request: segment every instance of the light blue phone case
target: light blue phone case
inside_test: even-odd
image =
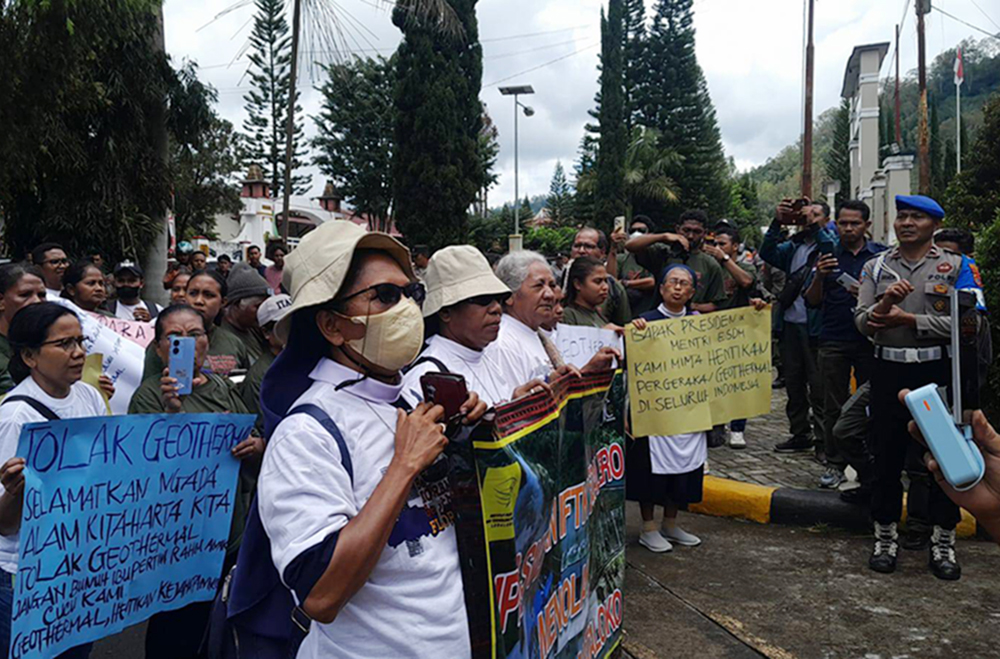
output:
[[[190,337],[174,337],[170,339],[169,372],[170,377],[176,379],[178,383],[178,395],[188,395],[192,393],[195,352],[195,339]]]
[[[924,438],[948,483],[957,491],[967,491],[980,482],[985,472],[985,465],[981,452],[970,437],[965,437],[956,425],[951,414],[941,398],[936,385],[930,384],[913,391],[906,396],[906,403]]]

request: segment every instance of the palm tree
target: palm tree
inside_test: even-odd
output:
[[[627,224],[631,223],[635,206],[638,201],[644,201],[668,204],[678,201],[678,189],[669,172],[680,164],[682,159],[674,150],[661,146],[661,135],[656,129],[639,126],[633,130],[630,142],[626,152],[621,201],[625,208]],[[580,176],[577,185],[578,189],[585,193],[596,193],[597,181],[596,172],[592,169]]]

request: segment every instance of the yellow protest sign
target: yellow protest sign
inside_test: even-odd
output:
[[[625,332],[627,375],[631,412],[631,428],[633,436],[666,436],[707,430],[715,425],[769,413],[771,397],[771,314],[769,308],[759,312],[748,307],[738,309],[652,322],[642,331],[630,325]]]

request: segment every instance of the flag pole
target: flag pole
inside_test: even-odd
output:
[[[961,45],[958,46],[956,54],[956,59],[954,67],[955,75],[954,80],[956,87],[956,169],[957,173],[961,173],[962,165],[962,159],[961,154],[962,150],[961,137],[961,87],[964,81],[964,64],[961,49]]]

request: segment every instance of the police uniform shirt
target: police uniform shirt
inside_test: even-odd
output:
[[[337,535],[360,511],[382,479],[394,455],[397,406],[403,385],[391,385],[367,378],[338,390],[337,385],[358,380],[360,374],[324,357],[310,374],[312,385],[291,408],[308,403],[320,407],[341,430],[353,469],[353,482],[334,438],[308,414],[289,415],[276,427],[265,453],[258,485],[258,502],[261,521],[270,541],[273,561],[285,585],[301,592],[303,584],[294,582],[295,575],[322,574],[335,546]],[[332,623],[314,622],[297,655],[298,659],[326,659],[344,657],[469,657],[471,649],[459,559],[446,471],[435,476],[430,469],[418,477],[375,566],[364,585],[346,603]]]
[[[950,294],[954,287],[974,292],[982,305],[982,289],[978,271],[968,258],[933,245],[930,250],[919,262],[912,264],[905,260],[897,247],[866,263],[862,272],[860,293],[855,318],[856,325],[863,334],[874,337],[876,345],[891,347],[925,347],[947,345],[950,335]],[[898,281],[896,275],[910,282],[915,289],[898,306],[904,311],[916,315],[916,327],[902,326],[875,331],[867,326],[870,313],[890,286]]]

